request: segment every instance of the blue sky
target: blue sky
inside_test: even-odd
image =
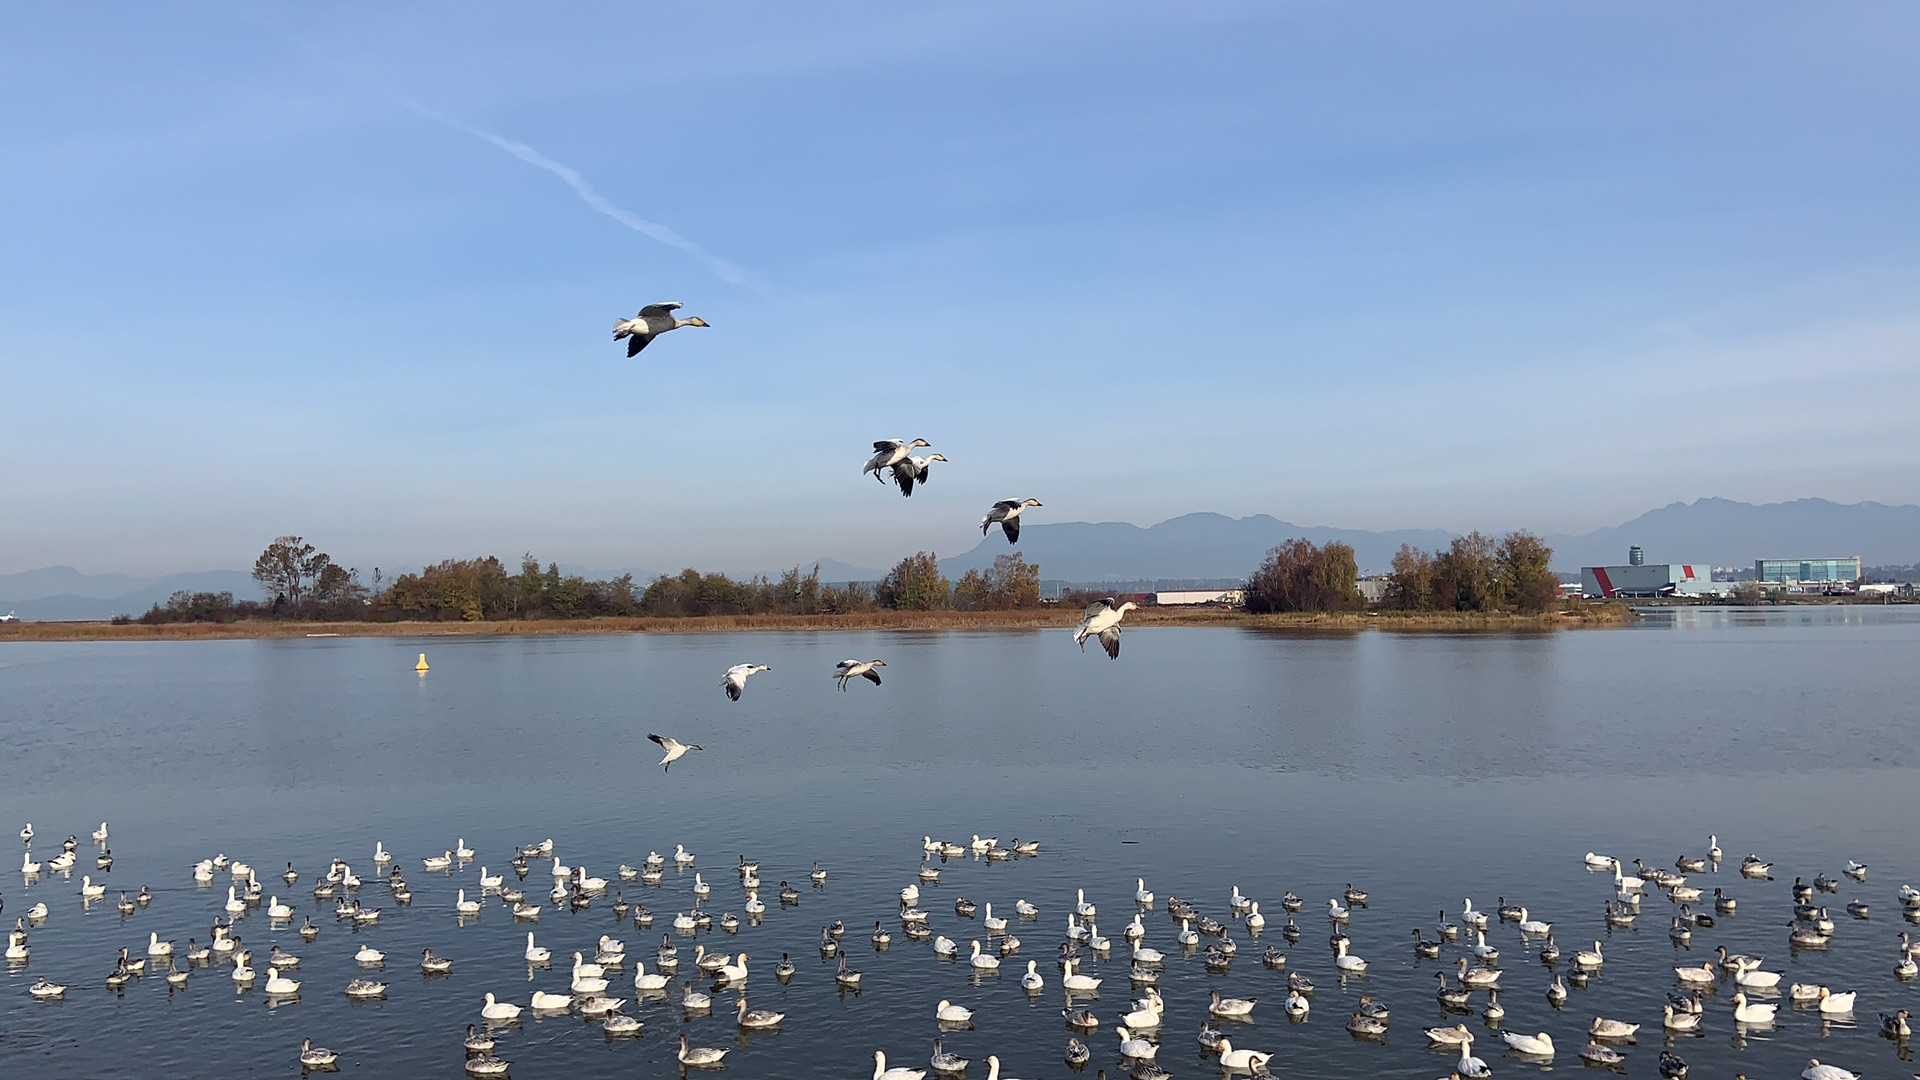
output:
[[[247,564],[272,535],[296,531],[361,567],[522,550],[584,566],[770,568],[826,555],[878,566],[913,550],[964,551],[994,498],[1038,496],[1034,520],[1157,520],[1200,509],[1344,526],[1583,530],[1696,496],[1920,502],[1920,215],[1915,214],[1920,11],[1907,4],[923,4],[595,6],[186,4],[15,11],[0,57],[0,573],[55,563],[139,573]],[[858,475],[870,441],[924,436],[953,461],[909,501]],[[611,323],[653,300],[680,300],[715,328],[677,331],[628,362]],[[613,216],[532,159],[575,172]]]

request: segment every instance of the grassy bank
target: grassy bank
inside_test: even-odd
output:
[[[705,633],[750,631],[941,630],[1073,627],[1081,617],[1079,610],[1048,609],[976,612],[937,611],[921,612],[886,611],[843,615],[801,616],[725,616],[682,618],[617,618],[475,622],[353,622],[337,623],[261,621],[148,625],[99,622],[53,623],[15,623],[0,625],[0,641],[115,641],[298,638],[320,635],[353,637],[543,635],[625,633]],[[1415,632],[1538,631],[1589,626],[1623,625],[1633,618],[1624,605],[1589,605],[1579,610],[1538,615],[1426,612],[1255,615],[1204,608],[1144,608],[1129,612],[1126,625],[1224,625],[1310,632],[1350,632],[1368,629]]]

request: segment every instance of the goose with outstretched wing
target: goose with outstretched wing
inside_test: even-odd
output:
[[[909,458],[913,450],[932,446],[929,442],[921,438],[910,441],[896,439],[880,440],[872,443],[874,454],[863,466],[862,473],[874,472],[877,482],[884,483],[888,471]]]
[[[1134,602],[1117,603],[1113,597],[1094,602],[1086,609],[1084,618],[1074,632],[1074,639],[1084,653],[1084,642],[1090,637],[1097,638],[1111,659],[1117,659],[1120,647],[1120,624],[1126,612],[1137,606]]]
[[[1028,507],[1038,507],[1043,505],[1039,500],[1029,498],[1024,500],[1004,500],[996,502],[981,522],[982,535],[986,535],[993,524],[999,523],[1010,544],[1018,542],[1020,530],[1020,516]]]
[[[910,496],[916,483],[924,485],[929,480],[931,462],[947,462],[943,455],[937,453],[926,457],[911,456],[892,466],[893,477],[903,496]]]
[[[627,357],[634,357],[658,336],[672,330],[684,327],[710,327],[702,318],[678,318],[672,313],[684,305],[676,302],[646,304],[634,319],[617,319],[613,332],[614,340],[627,339]]]

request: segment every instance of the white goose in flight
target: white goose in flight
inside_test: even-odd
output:
[[[726,670],[722,685],[729,700],[740,701],[748,678],[757,672],[770,670],[770,666],[754,664],[737,664]]]
[[[908,460],[914,449],[932,446],[929,442],[920,437],[909,442],[897,439],[881,440],[873,443],[874,454],[863,467],[862,472],[874,472],[877,482],[884,483],[886,473],[895,466]]]
[[[661,762],[664,772],[669,770],[672,763],[691,751],[701,750],[705,749],[697,744],[683,744],[670,737],[650,733],[648,738],[663,748],[664,756]]]
[[[1138,606],[1131,601],[1117,605],[1114,598],[1107,598],[1091,604],[1086,610],[1085,616],[1074,632],[1074,639],[1084,653],[1084,642],[1090,637],[1096,637],[1111,659],[1117,659],[1120,647],[1120,623],[1126,612]]]
[[[987,534],[993,524],[1000,524],[1010,544],[1018,542],[1020,527],[1019,517],[1027,507],[1038,507],[1043,505],[1039,500],[1029,498],[1024,500],[1003,500],[995,503],[987,515],[982,519],[981,526],[983,535]]]
[[[925,484],[929,479],[931,463],[949,461],[942,455],[937,453],[926,457],[910,456],[892,466],[892,474],[904,497],[910,497],[916,483]]]
[[[864,678],[876,685],[881,685],[882,680],[875,668],[886,666],[884,661],[878,659],[866,661],[848,659],[837,663],[834,678],[840,683],[840,689],[844,692],[849,681],[854,678]]]
[[[627,357],[634,357],[658,336],[672,330],[684,327],[709,327],[701,318],[677,318],[671,312],[684,306],[676,301],[645,305],[635,318],[617,320],[613,332],[614,340],[628,339]]]

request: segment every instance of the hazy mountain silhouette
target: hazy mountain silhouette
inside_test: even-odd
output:
[[[1766,505],[1705,497],[1690,503],[1678,502],[1648,512],[1628,522],[1577,536],[1547,537],[1554,548],[1556,569],[1624,563],[1629,545],[1641,545],[1649,562],[1706,562],[1719,566],[1751,566],[1756,558],[1807,558],[1860,556],[1865,565],[1906,564],[1920,561],[1920,506],[1866,502],[1844,505],[1816,497]]]
[[[264,599],[262,592],[249,573],[236,570],[218,570],[153,577],[138,577],[115,573],[87,575],[70,566],[56,566],[0,576],[0,613],[13,611],[26,620],[100,620],[120,614],[138,615],[177,592],[231,592],[237,599]]]
[[[1125,522],[1084,523],[1048,523],[1024,520],[1020,544],[1010,547],[998,528],[968,553],[940,561],[943,572],[955,578],[969,569],[990,567],[995,556],[1016,550],[1040,566],[1044,578],[1086,582],[1147,579],[1244,578],[1258,565],[1267,551],[1290,538],[1303,537],[1319,544],[1336,541],[1353,545],[1360,570],[1384,572],[1402,543],[1431,548],[1449,543],[1453,535],[1443,530],[1402,530],[1381,532],[1298,525],[1261,514],[1237,519],[1214,513],[1192,513],[1144,528]]]
[[[1385,572],[1402,543],[1429,550],[1448,544],[1454,535],[1443,530],[1368,531],[1297,525],[1262,514],[1238,519],[1196,512],[1145,528],[1127,523],[1024,523],[1021,544],[1011,548],[997,530],[968,553],[942,560],[942,570],[950,577],[991,565],[994,556],[1017,549],[1040,567],[1046,579],[1075,581],[1247,577],[1271,548],[1293,537],[1350,543],[1361,571]],[[1560,570],[1626,562],[1628,545],[1641,544],[1649,561],[1703,562],[1722,566],[1750,566],[1756,557],[1817,557],[1859,555],[1867,565],[1920,562],[1920,506],[1872,503],[1840,504],[1818,498],[1759,505],[1715,498],[1660,507],[1623,524],[1583,534],[1545,536],[1555,550],[1554,567]]]

